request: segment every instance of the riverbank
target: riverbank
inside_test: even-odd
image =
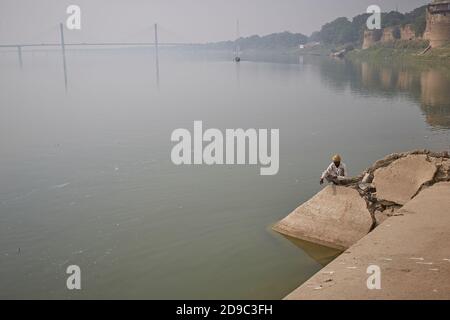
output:
[[[428,151],[415,151],[406,153],[390,155],[376,163],[360,176],[349,181],[348,186],[328,187],[277,224],[274,229],[279,232],[318,243],[328,243],[335,247],[343,247],[347,248],[340,256],[289,295],[285,299],[450,299],[450,284],[447,280],[450,275],[450,183],[450,161],[448,153],[432,153]],[[374,266],[380,270],[381,289],[370,290],[367,285],[368,269]],[[361,204],[355,204],[358,194],[367,202],[367,209]],[[367,216],[369,212],[373,220],[372,226]],[[334,208],[331,203],[338,203]]]
[[[388,63],[397,63],[417,68],[437,67],[442,68],[450,72],[450,45],[439,48],[433,48],[424,53],[428,45],[423,41],[397,41],[389,44],[380,44],[364,50],[360,49],[351,51],[346,54],[346,58],[352,61],[359,62]]]
[[[423,192],[401,209],[396,216],[391,217],[379,227],[348,249],[340,256],[296,290],[286,297],[286,299],[402,299],[450,299],[450,246],[450,182],[436,184]],[[366,269],[372,265],[380,268],[381,289],[368,290],[367,281],[370,275]]]

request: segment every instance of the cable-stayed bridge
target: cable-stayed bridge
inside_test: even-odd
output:
[[[159,42],[161,27],[156,23],[151,27],[140,30],[133,36],[128,37],[133,39],[136,34],[142,36],[145,31],[145,37],[152,35],[154,39],[154,42],[144,41],[130,41],[94,42],[66,42],[64,26],[61,22],[59,25],[59,41],[55,42],[44,42],[40,43],[36,42],[28,42],[9,44],[0,44],[0,48],[16,48],[20,65],[22,68],[23,64],[22,49],[25,48],[50,47],[61,48],[64,76],[64,81],[66,90],[68,85],[66,57],[66,47],[73,47],[83,48],[90,47],[128,47],[126,46],[134,47],[138,46],[147,47],[153,47],[155,51],[156,75],[157,84],[159,88],[159,60],[158,47],[192,46],[199,45],[194,43],[184,42]],[[167,29],[163,28],[162,29],[173,36],[175,33]],[[55,31],[53,27],[45,31],[46,33]]]
[[[161,30],[166,33],[172,36],[177,34],[155,23],[152,27],[141,30],[137,33],[131,36],[133,39],[138,34],[142,35],[144,31],[150,35],[154,33],[154,41],[121,41],[77,42],[66,42],[62,43],[61,41],[49,42],[30,42],[12,43],[8,43],[0,44],[0,48],[12,48],[43,47],[60,47],[63,45],[67,47],[94,46],[98,47],[101,46],[171,46],[189,46],[198,45],[198,43],[194,43],[185,41],[175,41],[165,42],[157,41],[158,38],[161,39]],[[60,23],[60,33],[64,34],[64,28],[62,28]]]

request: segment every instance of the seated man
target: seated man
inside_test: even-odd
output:
[[[333,162],[329,165],[327,169],[323,172],[320,181],[321,186],[324,182],[324,179],[328,180],[327,181],[337,185],[340,184],[340,181],[347,176],[347,171],[346,166],[345,164],[341,162],[341,158],[339,155],[335,155],[332,159]]]

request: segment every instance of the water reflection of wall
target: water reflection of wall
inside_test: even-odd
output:
[[[408,72],[404,71],[399,71],[398,76],[397,83],[396,85],[398,89],[402,91],[406,91],[414,86],[413,85],[414,78],[412,74]]]
[[[433,127],[450,128],[450,77],[445,74],[440,70],[434,69],[424,71],[404,66],[399,66],[383,65],[367,63],[335,62],[331,60],[326,60],[319,63],[321,74],[327,84],[337,90],[350,86],[354,93],[374,96],[393,97],[400,95],[408,97],[419,106],[425,115],[427,123]]]
[[[361,70],[361,75],[362,85],[371,90],[378,90],[392,92],[394,89],[397,93],[406,92],[411,97],[418,102],[426,117],[427,123],[435,127],[441,127],[450,128],[450,79],[444,74],[438,70],[418,71],[388,67],[379,67],[371,66],[367,63],[362,65]],[[376,82],[378,78],[379,83]]]
[[[383,68],[381,71],[380,80],[381,78],[381,83],[382,87],[386,89],[390,89],[393,85],[393,79],[394,77],[393,70],[389,68]]]
[[[382,95],[390,94],[407,93],[416,100],[420,100],[420,74],[407,69],[395,68],[388,66],[372,65],[368,63],[361,63],[361,86],[374,93],[375,94],[384,94]]]
[[[421,107],[425,114],[428,123],[432,126],[450,128],[450,79],[436,69],[421,73]]]

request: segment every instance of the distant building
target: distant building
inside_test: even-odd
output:
[[[406,25],[400,29],[400,36],[401,40],[414,40],[418,38],[416,35],[416,33],[411,24],[408,24]]]
[[[401,39],[400,38],[400,36],[401,32],[399,27],[386,27],[388,28],[384,28],[383,31],[382,35],[381,42],[386,43]]]
[[[363,42],[362,49],[367,49],[373,46],[378,42],[380,41],[383,33],[382,30],[365,30],[364,34],[364,38]]]
[[[450,0],[433,0],[433,2],[428,5],[426,12],[426,29],[422,39],[429,40],[431,48],[434,48],[442,46],[450,42]],[[406,25],[401,27],[390,27],[379,30],[366,30],[364,33],[364,38],[362,48],[365,49],[372,47],[379,42],[384,43],[391,42],[397,40],[404,40],[409,41],[419,39],[421,38],[416,35],[412,25]]]
[[[322,44],[319,42],[308,42],[310,43],[306,43],[304,46],[304,48],[313,48],[317,46],[319,46]]]
[[[450,41],[450,0],[435,0],[430,4],[428,5],[427,12],[427,24],[426,29],[424,35],[424,39],[429,40],[431,47],[439,47],[444,45]]]

